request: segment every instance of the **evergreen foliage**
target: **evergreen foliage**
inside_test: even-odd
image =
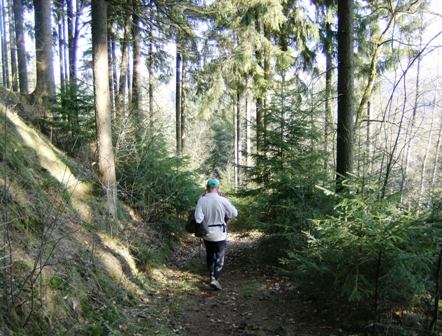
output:
[[[307,86],[297,77],[289,80],[281,80],[274,86],[278,89],[273,92],[272,101],[266,112],[268,127],[261,151],[253,156],[256,165],[247,169],[248,178],[256,187],[250,192],[256,196],[256,201],[252,207],[251,214],[256,214],[249,219],[258,223],[261,228],[271,236],[282,239],[280,247],[300,247],[303,243],[300,234],[307,226],[307,220],[316,214],[322,212],[327,206],[321,202],[325,199],[315,191],[315,185],[321,183],[320,154],[316,147],[318,142],[318,134],[312,123],[318,111],[306,106]]]
[[[167,148],[167,144],[163,135],[159,133],[150,133],[146,132],[139,137],[129,137],[121,144],[117,155],[119,188],[122,199],[132,206],[141,214],[146,221],[157,221],[161,223],[181,223],[179,218],[185,215],[194,204],[201,190],[198,184],[194,173],[186,169],[187,165],[186,158],[172,155]],[[174,231],[182,232],[181,225],[169,228]]]
[[[418,217],[415,212],[402,208],[393,200],[378,199],[376,186],[363,186],[360,181],[351,183],[347,181],[348,194],[338,196],[336,207],[331,215],[310,221],[309,226],[303,233],[308,244],[306,248],[292,251],[284,261],[285,265],[300,282],[304,288],[317,295],[325,296],[336,305],[345,302],[352,302],[362,307],[371,309],[377,319],[379,313],[387,313],[396,307],[409,308],[424,302],[428,304],[427,298],[432,293],[434,286],[432,277],[441,227],[427,215]],[[428,308],[421,305],[421,309]]]
[[[55,102],[51,109],[52,115],[52,119],[46,121],[49,127],[51,127],[54,133],[54,143],[72,155],[76,155],[83,146],[89,144],[95,138],[95,125],[94,102],[94,98],[93,94],[87,86],[80,84],[81,85],[70,84],[68,90],[60,92],[55,98]]]
[[[208,157],[203,164],[203,169],[206,176],[215,176],[220,177],[227,169],[232,162],[233,144],[233,133],[231,124],[222,118],[212,118],[210,129],[210,133],[213,135],[211,144],[210,145]]]

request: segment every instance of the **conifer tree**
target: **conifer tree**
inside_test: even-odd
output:
[[[353,128],[354,100],[353,83],[354,79],[353,56],[353,0],[339,0],[338,3],[338,93],[338,110],[337,133],[337,164],[336,168],[337,176],[337,190],[342,190],[342,180],[352,172],[353,149]]]
[[[102,183],[106,193],[109,213],[115,219],[117,215],[117,192],[114,155],[112,141],[111,118],[109,79],[108,54],[107,31],[107,4],[105,0],[92,0],[92,34],[94,86],[97,136],[98,152],[98,167]]]
[[[17,52],[18,66],[18,76],[20,92],[22,94],[28,94],[28,76],[27,61],[25,41],[25,37],[22,0],[13,0],[14,21],[15,25],[15,31]]]
[[[53,97],[55,94],[55,87],[53,61],[53,50],[52,52],[53,39],[51,21],[51,0],[34,0],[35,34],[36,64],[36,74],[37,80],[35,89],[33,94],[36,101],[42,103],[47,101],[47,99]]]

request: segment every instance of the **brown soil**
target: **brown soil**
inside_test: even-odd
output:
[[[310,301],[303,299],[296,287],[285,278],[279,275],[274,268],[267,266],[262,266],[251,257],[257,252],[254,248],[255,236],[242,237],[237,235],[231,235],[227,253],[225,271],[220,281],[223,287],[222,291],[214,291],[208,286],[205,266],[203,262],[203,249],[197,248],[198,244],[194,241],[192,250],[194,255],[188,261],[189,255],[185,253],[183,258],[178,264],[176,272],[169,273],[167,300],[173,302],[173,309],[168,309],[170,323],[174,331],[180,335],[202,335],[217,336],[226,335],[251,336],[278,335],[282,336],[295,335],[344,335],[341,330],[330,327],[326,321],[320,318],[317,310]],[[177,281],[187,283],[188,287],[181,285],[180,289],[176,288]]]

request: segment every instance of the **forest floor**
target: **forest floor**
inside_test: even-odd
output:
[[[278,335],[282,336],[297,335],[349,335],[338,328],[333,328],[327,320],[321,319],[320,314],[312,302],[302,296],[294,285],[278,273],[276,269],[262,264],[256,259],[256,244],[258,237],[256,233],[250,233],[246,235],[230,234],[227,250],[225,269],[220,281],[223,287],[222,291],[215,291],[209,287],[204,260],[204,248],[196,239],[188,240],[184,248],[179,251],[175,265],[162,270],[154,276],[158,281],[163,283],[162,289],[155,293],[156,310],[161,312],[157,318],[168,324],[176,335],[204,335],[217,336],[226,335],[251,336]],[[139,306],[139,312],[142,317],[143,308]],[[158,330],[157,334],[164,334]]]

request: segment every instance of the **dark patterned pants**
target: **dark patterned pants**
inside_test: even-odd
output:
[[[206,248],[206,259],[210,277],[214,277],[217,281],[221,274],[224,264],[224,260],[226,245],[226,241],[219,241],[215,242],[203,240]]]

